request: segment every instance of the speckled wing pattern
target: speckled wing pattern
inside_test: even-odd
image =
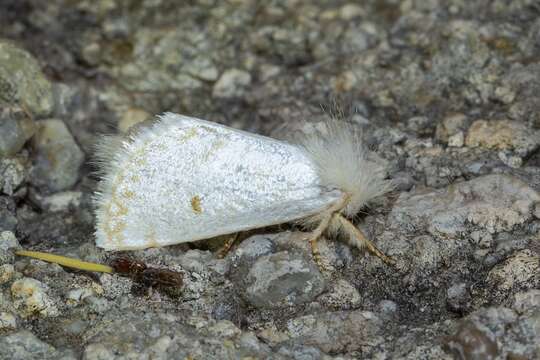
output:
[[[121,150],[114,155],[97,198],[97,219],[96,240],[97,246],[110,250],[140,249],[194,241],[220,235],[292,221],[323,211],[341,198],[342,194],[339,190],[325,188],[320,185],[315,166],[307,155],[299,147],[270,138],[238,130],[214,123],[189,117],[167,113],[155,124],[134,136],[131,142],[123,142]]]

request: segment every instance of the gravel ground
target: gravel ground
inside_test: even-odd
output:
[[[207,0],[181,1],[48,0],[1,0],[0,5],[0,287],[0,359],[527,359],[540,358],[540,59],[540,4],[535,0],[431,0],[303,1]],[[377,245],[398,261],[393,268],[338,241],[320,241],[321,252],[335,268],[330,274],[321,274],[313,262],[302,232],[291,225],[248,233],[223,260],[215,255],[221,239],[133,252],[129,255],[153,266],[183,272],[185,285],[179,292],[139,288],[130,278],[72,271],[56,265],[14,256],[13,250],[22,247],[106,263],[113,256],[94,246],[91,196],[98,181],[92,161],[93,145],[101,134],[126,132],[130,126],[165,111],[192,115],[262,134],[287,135],[304,120],[317,122],[336,114],[362,129],[368,144],[381,156],[397,189],[361,214],[356,222]]]

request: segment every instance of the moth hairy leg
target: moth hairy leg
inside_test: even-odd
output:
[[[239,237],[239,233],[235,233],[226,240],[222,247],[218,250],[217,255],[218,259],[223,259],[228,253],[238,238]]]
[[[348,195],[344,195],[340,201],[336,203],[331,207],[321,214],[319,218],[319,223],[317,227],[311,232],[308,238],[311,248],[313,258],[315,262],[320,269],[324,271],[328,271],[332,270],[332,266],[326,261],[322,257],[319,250],[317,241],[328,228],[333,220],[333,218],[347,203],[349,199]]]
[[[352,223],[342,215],[338,213],[334,216],[335,221],[339,221],[342,228],[348,235],[351,241],[360,249],[366,249],[373,255],[379,258],[384,262],[390,265],[394,265],[395,261],[390,257],[386,255],[380,250],[364,235],[360,229],[359,229]]]
[[[308,240],[310,244],[312,254],[314,261],[317,265],[322,271],[328,271],[332,270],[332,266],[326,261],[322,257],[319,250],[317,241],[324,232],[328,227],[331,221],[334,214],[333,212],[328,212],[323,215],[321,220],[319,224],[310,234]]]

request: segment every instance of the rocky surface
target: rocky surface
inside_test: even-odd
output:
[[[185,359],[292,359],[531,359],[540,357],[540,49],[540,6],[534,1],[451,0],[361,1],[276,1],[263,4],[256,1],[137,1],[3,0],[0,4],[0,159],[0,359],[125,359],[130,358]],[[223,239],[133,252],[128,254],[153,266],[183,272],[184,288],[166,291],[138,287],[130,278],[73,271],[51,264],[14,255],[16,248],[43,250],[97,262],[107,262],[114,256],[94,247],[91,197],[96,185],[93,145],[103,133],[128,133],[130,127],[166,110],[201,117],[262,134],[289,134],[303,126],[301,120],[316,123],[336,114],[363,130],[367,145],[377,151],[397,189],[358,215],[357,224],[379,247],[398,261],[393,268],[339,241],[321,239],[320,251],[333,269],[322,274],[312,261],[305,235],[292,225],[268,229],[244,236],[222,260],[215,253]]]

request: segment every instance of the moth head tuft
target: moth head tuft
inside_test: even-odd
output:
[[[385,179],[385,169],[383,165],[376,161],[374,154],[363,145],[361,135],[356,128],[342,120],[331,118],[322,129],[315,130],[299,139],[300,144],[315,164],[323,186],[340,189],[350,197],[346,207],[341,211],[347,216],[354,216],[366,205],[374,199],[390,191],[393,187],[391,181]]]

